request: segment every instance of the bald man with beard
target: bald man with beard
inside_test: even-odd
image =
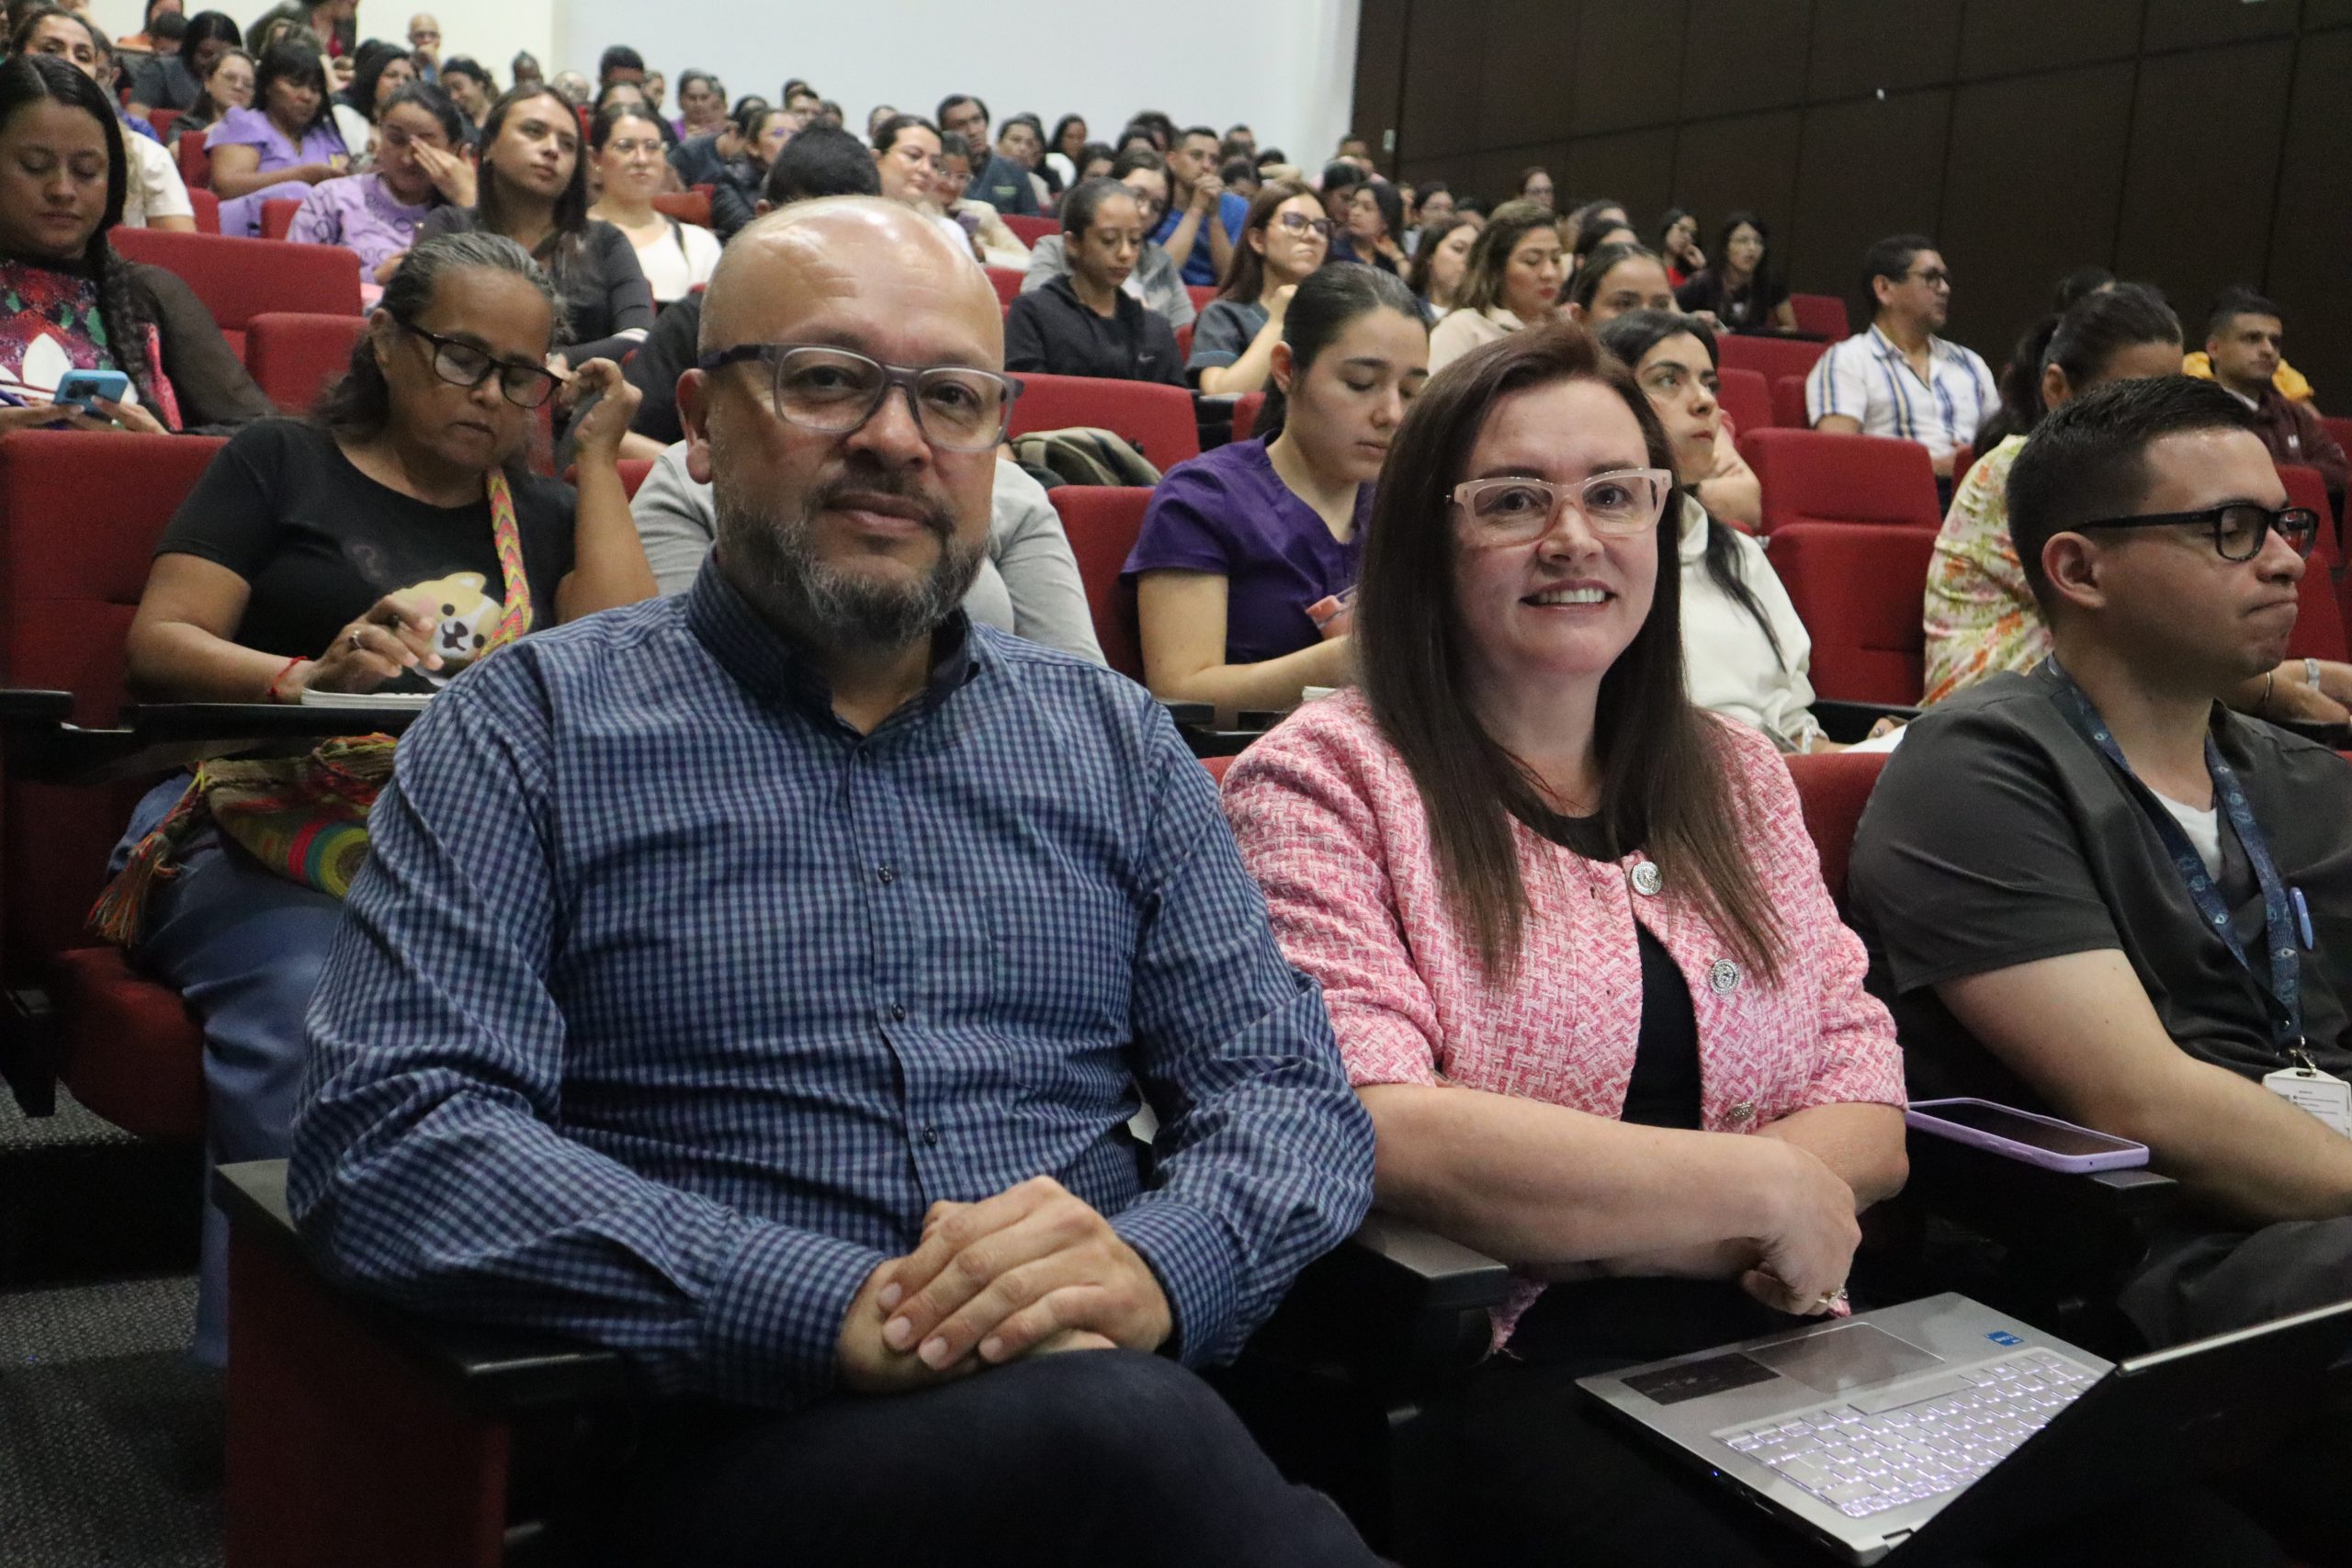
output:
[[[1354,1227],[1369,1203],[1372,1134],[1341,1071],[1318,991],[1283,963],[1204,773],[1148,693],[1102,668],[969,623],[958,607],[984,549],[995,457],[1012,400],[994,291],[918,214],[875,197],[806,202],[757,221],[731,243],[706,298],[699,365],[680,386],[691,473],[715,486],[718,545],[690,592],[538,635],[454,682],[409,735],[371,824],[374,849],[318,998],[289,1192],[303,1232],[350,1283],[418,1311],[555,1330],[619,1350],[652,1393],[630,1472],[588,1532],[604,1561],[652,1564],[1001,1562],[1352,1565],[1374,1561],[1329,1501],[1286,1483],[1192,1368],[1230,1359],[1304,1265]],[[1159,1119],[1148,1156],[1126,1128],[1143,1104]]]

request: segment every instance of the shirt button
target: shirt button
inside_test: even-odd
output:
[[[903,1022],[908,1016],[907,1010],[903,1004],[894,1002],[888,1005],[888,1015],[893,1022]]]
[[[896,877],[895,868],[889,864],[886,863],[876,867],[876,874],[878,881],[886,886],[894,882]]]
[[[926,1126],[922,1132],[922,1140],[926,1145],[937,1145],[941,1140],[941,1135],[938,1129],[934,1126]]]

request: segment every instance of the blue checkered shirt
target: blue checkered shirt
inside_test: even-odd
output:
[[[1229,1359],[1305,1264],[1348,1235],[1370,1203],[1372,1128],[1346,1083],[1318,989],[1283,963],[1204,773],[1147,693],[1111,671],[957,620],[925,692],[865,737],[835,717],[822,677],[750,609],[711,563],[689,592],[531,637],[453,682],[406,738],[371,821],[373,852],[315,997],[289,1185],[297,1220],[335,1273],[414,1310],[559,1330],[624,1351],[660,1390],[789,1406],[831,1388],[840,1320],[874,1267],[913,1247],[933,1201],[975,1201],[1047,1173],[1102,1212],[1154,1269],[1174,1312],[1174,1352],[1191,1365]],[[1160,1121],[1148,1160],[1125,1126],[1147,1100]]]

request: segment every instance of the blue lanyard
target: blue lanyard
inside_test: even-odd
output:
[[[2256,878],[2263,902],[2270,983],[2263,991],[2276,1048],[2283,1055],[2301,1059],[2304,1047],[2295,918],[2290,899],[2239,779],[2209,732],[2204,742],[2205,760],[2216,795]],[[2139,779],[2091,701],[2052,656],[2041,666],[2055,678],[2063,710],[2121,774],[2133,790],[2171,858],[2206,926],[2222,941],[2250,979],[2258,973],[2233,929],[2230,908],[2178,821]]]

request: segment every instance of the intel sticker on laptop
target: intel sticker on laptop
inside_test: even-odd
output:
[[[2021,1337],[2004,1331],[1992,1331],[1985,1336],[1990,1341],[2005,1346],[2015,1346],[2022,1343]]]

